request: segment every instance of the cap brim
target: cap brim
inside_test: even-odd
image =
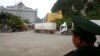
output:
[[[72,23],[73,21],[74,25],[79,27],[79,28],[91,33],[93,33],[97,35],[100,35],[100,26],[92,22],[84,17],[79,16],[74,16],[72,19]]]

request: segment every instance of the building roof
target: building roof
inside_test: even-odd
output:
[[[23,5],[23,6],[25,5],[21,2],[19,2],[18,5]]]

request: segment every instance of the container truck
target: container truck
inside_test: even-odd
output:
[[[47,33],[54,34],[54,33],[56,30],[56,23],[52,22],[48,22],[44,23],[36,23],[35,25],[35,29],[34,27],[35,31],[35,32],[39,33],[37,32],[43,33]]]
[[[60,27],[60,31],[61,35],[66,35],[67,33],[67,25],[65,21]]]
[[[100,26],[100,20],[89,20],[91,21]]]
[[[70,30],[68,31],[67,25],[65,21],[60,27],[60,32],[62,35],[71,34],[71,32],[70,31],[72,30]],[[100,20],[89,20],[91,21],[100,26]],[[72,24],[72,29],[73,27],[73,22]]]

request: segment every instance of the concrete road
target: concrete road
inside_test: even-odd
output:
[[[23,32],[9,33],[0,33],[0,56],[62,56],[68,52],[74,49],[75,49],[75,48],[72,43],[71,36],[65,35],[60,35],[59,33],[53,34],[48,34],[38,33],[34,33],[33,31],[29,31],[27,32]],[[100,38],[99,39],[100,41]]]

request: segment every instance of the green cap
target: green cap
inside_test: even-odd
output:
[[[89,20],[84,17],[80,16],[74,16],[72,19],[73,25],[74,23],[73,30],[72,31],[80,35],[92,35],[92,34],[96,35],[100,35],[100,26]]]

